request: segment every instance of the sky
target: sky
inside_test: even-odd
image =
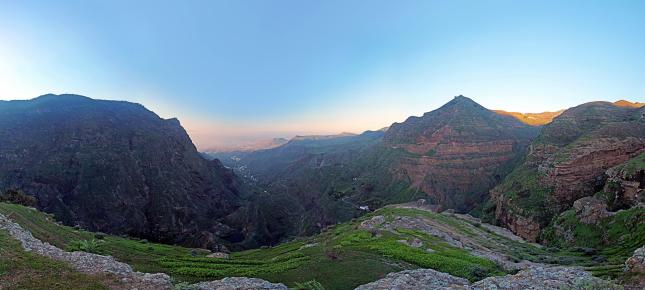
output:
[[[268,138],[310,134],[328,134],[378,129],[437,108],[457,95],[464,95],[491,109],[526,112],[553,111],[596,100],[645,100],[645,1],[431,1],[278,0],[186,1],[28,1],[0,1],[0,99],[29,99],[48,93],[74,93],[100,99],[124,100],[141,103],[165,118],[178,117],[200,150]]]

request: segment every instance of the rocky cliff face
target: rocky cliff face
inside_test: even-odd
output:
[[[555,215],[571,207],[576,200],[593,194],[603,189],[607,179],[607,170],[645,152],[645,109],[619,105],[603,102],[595,102],[577,106],[566,111],[545,127],[537,138],[531,144],[524,163],[516,168],[501,184],[490,192],[496,207],[495,215],[498,221],[505,225],[521,236],[530,240],[537,240],[541,230],[551,219]],[[626,199],[631,201],[633,189],[628,189]]]
[[[384,143],[391,148],[401,148],[410,154],[401,161],[399,167],[393,170],[399,177],[409,179],[412,186],[426,193],[432,202],[438,204],[443,208],[454,208],[461,211],[468,211],[483,200],[490,189],[498,183],[509,171],[514,162],[522,156],[527,145],[537,133],[539,128],[527,125],[512,117],[498,114],[483,107],[466,97],[459,96],[437,110],[425,114],[421,117],[410,117],[405,122],[393,124],[384,136]]]
[[[645,152],[633,158],[622,164],[612,168],[606,171],[607,181],[602,191],[606,200],[607,204],[612,211],[629,208],[645,201]]]
[[[75,95],[46,95],[32,100],[0,102],[0,190],[15,188],[37,197],[39,209],[55,214],[57,218],[70,225],[77,224],[90,230],[132,235],[158,241],[196,246],[213,246],[235,236],[236,232],[224,224],[227,215],[238,208],[241,192],[237,177],[217,161],[206,161],[196,150],[189,137],[176,119],[165,120],[140,105],[126,102],[95,100]]]
[[[324,226],[355,217],[366,209],[373,209],[389,204],[409,201],[424,198],[431,204],[437,205],[437,210],[452,208],[465,213],[482,202],[489,192],[510,170],[523,154],[530,140],[537,135],[538,127],[529,126],[509,116],[500,115],[481,106],[466,97],[460,96],[438,109],[418,117],[411,117],[403,123],[393,125],[385,131],[369,131],[359,135],[346,135],[296,138],[284,145],[276,148],[237,155],[224,161],[230,166],[237,168],[240,173],[267,190],[268,194],[254,197],[258,201],[246,209],[250,211],[246,216],[260,216],[271,217],[259,231],[271,236],[265,228],[272,228],[273,235],[282,232],[286,234],[312,233]]]

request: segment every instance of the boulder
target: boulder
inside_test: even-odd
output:
[[[374,229],[376,228],[385,222],[385,218],[383,216],[379,215],[380,216],[375,216],[370,219],[364,221],[360,223],[360,228],[367,229]]]
[[[644,273],[645,275],[645,246],[639,247],[641,248],[636,249],[634,253],[631,257],[626,260],[625,265],[625,270],[626,272],[635,273]]]
[[[275,284],[264,280],[255,278],[235,277],[230,277],[219,280],[204,282],[199,283],[191,285],[191,289],[202,290],[232,290],[255,289],[288,290],[288,288],[283,284],[279,283]]]
[[[561,267],[553,267],[549,268],[541,267],[531,267],[516,274],[497,277],[489,277],[473,284],[468,288],[473,290],[488,289],[550,289],[554,290],[559,289],[622,289],[621,287],[608,281],[595,277],[590,273],[577,268]]]
[[[467,289],[468,283],[466,279],[455,277],[449,274],[440,272],[430,269],[418,269],[416,270],[408,270],[389,274],[384,278],[368,284],[362,285],[356,288],[356,290],[374,290],[397,289]]]
[[[585,197],[575,201],[573,205],[577,216],[581,223],[588,224],[596,224],[605,217],[609,216],[609,212],[607,210],[607,206],[605,202],[595,197]]]
[[[224,259],[228,259],[229,258],[229,254],[228,253],[220,252],[215,252],[208,255],[207,256],[207,257],[212,258]]]

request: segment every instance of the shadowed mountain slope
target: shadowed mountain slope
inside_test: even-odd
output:
[[[424,198],[438,209],[454,208],[462,212],[470,211],[486,198],[488,191],[498,183],[523,155],[527,145],[540,128],[527,125],[509,116],[500,115],[485,108],[465,97],[460,96],[440,108],[419,117],[411,117],[403,123],[395,123],[386,130],[365,132],[359,135],[327,136],[323,138],[295,138],[286,144],[272,149],[222,156],[225,164],[235,168],[243,176],[268,192],[253,197],[262,200],[248,216],[271,214],[271,218],[292,224],[275,230],[276,225],[267,225],[277,236],[314,233],[326,225],[350,219],[362,213],[366,208],[375,209],[387,204],[402,202]]]
[[[177,119],[164,120],[137,103],[96,100],[76,95],[45,95],[31,101],[0,101],[0,190],[18,189],[38,198],[38,208],[53,214],[64,223],[98,231],[130,235],[164,242],[209,247],[226,242],[226,238],[236,235],[235,231],[222,223],[229,214],[237,209],[244,193],[238,179],[231,170],[224,168],[219,161],[208,161],[200,155]]]

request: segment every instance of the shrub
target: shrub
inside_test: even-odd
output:
[[[296,285],[295,289],[302,290],[325,290],[324,286],[322,284],[315,280],[311,280],[309,281],[300,283],[296,283]]]
[[[188,282],[182,282],[174,285],[172,289],[175,290],[192,290],[197,289],[193,286],[190,286],[192,285]]]
[[[37,204],[37,200],[34,196],[30,196],[19,190],[10,189],[1,194],[0,195],[0,202],[6,202],[31,207],[35,207]]]
[[[67,246],[66,250],[70,252],[76,251],[80,251],[97,254],[102,254],[103,252],[98,241],[94,239],[90,240],[77,240],[70,242]]]

